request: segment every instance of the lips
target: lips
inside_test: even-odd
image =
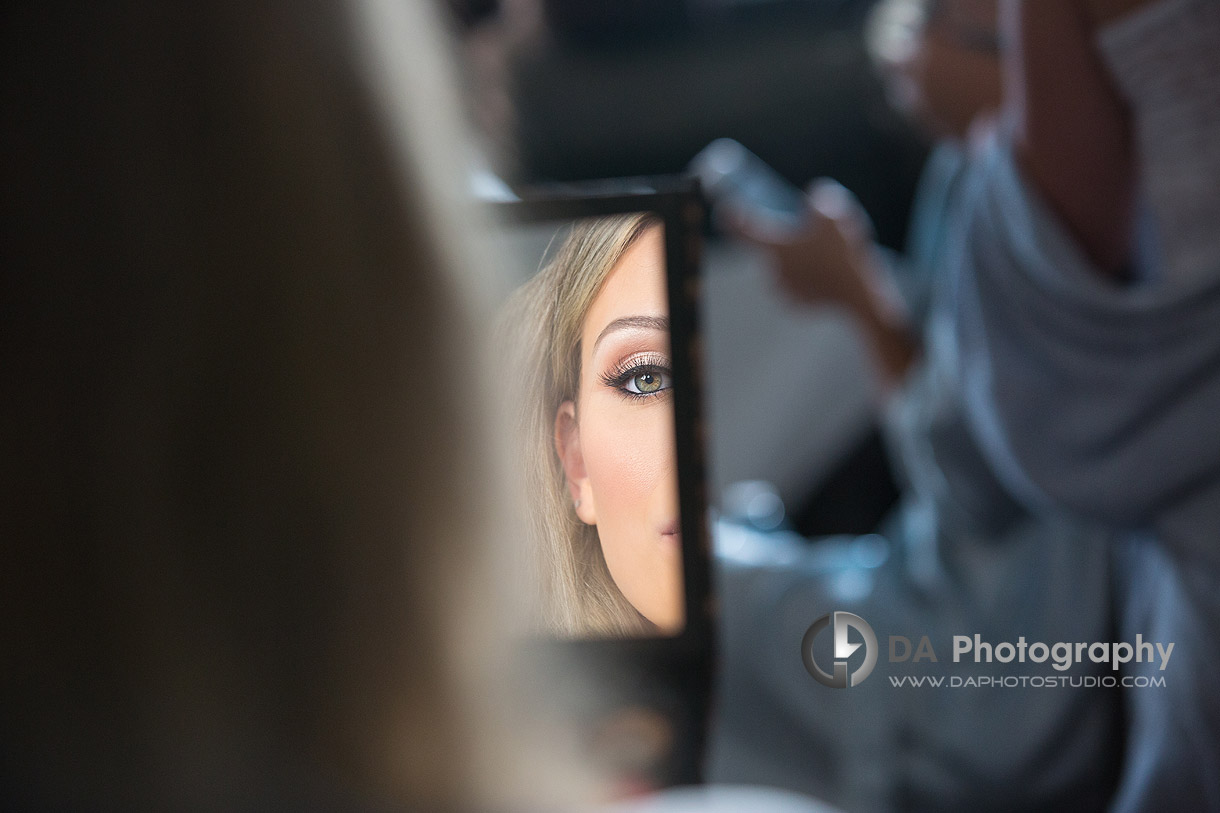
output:
[[[664,525],[660,530],[662,536],[671,537],[677,537],[680,532],[680,528],[678,520],[674,519]]]

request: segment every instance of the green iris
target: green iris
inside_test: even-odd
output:
[[[645,394],[654,393],[661,389],[663,381],[661,376],[651,372],[644,372],[634,376],[633,381],[638,391]]]

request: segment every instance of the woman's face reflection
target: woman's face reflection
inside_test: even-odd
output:
[[[581,333],[581,369],[577,399],[560,404],[556,417],[556,443],[579,519],[596,526],[606,564],[617,586],[636,609],[664,633],[674,633],[682,627],[681,551],[663,232],[660,226],[646,229],[614,266],[586,314]]]

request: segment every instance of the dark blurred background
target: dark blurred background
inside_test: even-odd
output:
[[[499,167],[514,182],[531,183],[678,172],[711,140],[726,136],[740,141],[798,186],[818,176],[833,176],[856,194],[873,217],[881,243],[901,247],[908,206],[926,149],[912,129],[889,108],[865,50],[862,28],[875,0],[450,0],[466,29],[482,106],[485,126],[512,156]],[[508,98],[489,102],[490,85]]]

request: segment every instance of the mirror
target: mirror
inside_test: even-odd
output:
[[[688,364],[676,364],[670,289],[681,289],[683,275],[669,265],[681,253],[673,217],[648,208],[621,212],[627,201],[584,200],[574,208],[611,210],[605,213],[555,218],[564,206],[519,205],[495,235],[498,256],[514,262],[519,284],[502,308],[498,334],[514,431],[514,454],[520,474],[519,501],[525,520],[522,553],[536,599],[532,624],[536,632],[563,639],[672,638],[685,632],[690,611],[686,571],[691,560],[689,533],[699,534],[703,522],[684,522],[679,473],[696,470],[698,460],[680,461],[680,446],[675,418],[676,384],[691,377]]]

